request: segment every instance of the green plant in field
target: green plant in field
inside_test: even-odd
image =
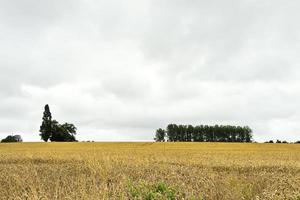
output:
[[[136,184],[138,185],[129,184],[129,194],[131,198],[140,199],[151,200],[158,199],[171,200],[175,200],[176,198],[179,194],[175,189],[169,186],[165,183],[163,182],[159,182],[151,185],[143,183]]]

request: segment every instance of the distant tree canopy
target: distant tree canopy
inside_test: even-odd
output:
[[[160,141],[165,141],[167,138],[167,141],[174,142],[178,141],[179,142],[187,142],[191,141],[196,142],[252,142],[252,130],[248,126],[240,127],[242,126],[218,125],[213,126],[207,125],[198,125],[200,126],[185,125],[169,124],[165,130],[161,129],[161,128],[156,131],[155,140],[159,142]]]
[[[0,141],[3,143],[7,143],[16,142],[22,142],[23,141],[20,135],[10,135]]]
[[[274,143],[274,141],[272,140],[268,140],[270,141],[266,141],[265,143]]]
[[[155,138],[153,138],[157,141],[161,141],[161,142],[165,141],[165,137],[166,133],[165,135],[165,130],[164,130],[160,128],[156,130]]]
[[[71,142],[76,141],[75,137],[77,128],[72,124],[67,123],[61,124],[57,121],[56,120],[52,120],[52,116],[48,105],[45,105],[45,109],[44,109],[42,125],[40,127],[40,133],[41,139],[45,141],[46,143],[49,139],[52,142],[56,141],[59,142]]]

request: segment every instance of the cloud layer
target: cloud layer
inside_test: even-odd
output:
[[[135,0],[129,1],[63,0],[58,2],[31,0],[26,1],[16,0],[8,1],[0,0],[0,138],[12,133],[20,133],[26,141],[39,141],[38,132],[44,105],[49,103],[54,118],[62,122],[73,122],[78,128],[78,139],[83,140],[152,140],[155,128],[164,127],[169,123],[248,125],[253,128],[255,139],[259,141],[274,139],[300,140],[300,110],[300,83],[298,79],[300,73],[299,40],[300,32],[299,17],[300,1],[265,1],[247,0],[231,1]]]

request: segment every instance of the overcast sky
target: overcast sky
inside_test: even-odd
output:
[[[273,139],[300,140],[300,22],[300,1],[296,0],[218,0],[214,1],[194,0],[65,0],[54,1],[47,0],[0,0],[0,139],[11,133],[21,134],[25,141],[39,141],[39,127],[41,123],[44,104],[49,104],[53,118],[61,122],[74,123],[78,129],[78,140],[113,140],[152,140],[156,128],[165,127],[168,123],[249,125],[254,130],[254,139],[258,141]]]

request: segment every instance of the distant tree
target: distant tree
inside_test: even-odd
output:
[[[252,136],[253,138],[252,134],[252,131],[250,127],[246,126],[242,129],[244,129],[245,138],[245,142],[252,142]]]
[[[277,139],[276,142],[277,143],[283,143],[281,141]]]
[[[61,141],[70,142],[77,141],[75,137],[77,128],[72,124],[68,123],[60,124],[56,120],[52,120],[52,116],[50,110],[49,105],[45,105],[45,107],[43,115],[43,121],[41,126],[40,127],[40,133],[41,139],[45,141],[46,143],[49,139],[51,142],[55,141]]]
[[[173,124],[169,124],[167,127],[166,131],[167,135],[168,141],[173,142],[171,141],[176,141],[177,136],[176,129],[178,129],[177,125]]]
[[[49,140],[52,134],[52,117],[49,106],[50,105],[46,104],[44,109],[42,125],[40,127],[40,133],[41,139],[45,141],[46,143]]]
[[[160,142],[164,142],[165,140],[165,130],[164,130],[160,128],[156,130],[155,139],[154,137],[155,141]]]
[[[23,141],[20,135],[10,135],[0,141],[3,143],[18,142],[22,142]]]
[[[76,141],[75,137],[76,133],[76,128],[73,124],[65,123],[61,125],[57,121],[53,120],[52,123],[53,132],[49,139],[50,139],[51,142],[72,142]]]
[[[201,125],[202,126],[198,126],[194,127],[194,132],[193,130],[192,138],[194,142],[202,142],[204,141],[203,126]]]
[[[222,133],[220,129],[219,125],[215,125],[213,128],[212,132],[213,134],[213,141],[216,141],[214,142],[218,141],[222,141],[223,140]]]
[[[211,126],[205,125],[204,130],[205,128],[205,133],[206,141],[209,142],[213,142],[214,140],[214,133],[213,129],[215,129]]]
[[[228,125],[227,128],[227,130],[229,134],[229,141],[233,142],[237,142],[238,138],[238,134],[236,128],[232,126]]]
[[[194,127],[192,125],[188,125],[186,129],[186,141],[190,142],[191,140],[192,142],[192,136],[194,132]]]
[[[23,140],[21,136],[19,135],[14,135],[14,138],[16,142],[23,142]]]
[[[281,142],[287,144],[288,142],[284,140],[284,141]]]
[[[177,124],[173,124],[174,139],[173,141],[178,141],[182,140],[180,139],[181,137],[180,132],[181,134],[181,129]]]
[[[300,141],[296,141],[295,144],[300,144]]]
[[[222,126],[216,125],[215,128],[216,129],[215,132],[215,136],[217,141],[220,142],[224,142],[228,141],[229,134],[226,132],[228,132],[225,126],[221,125]]]
[[[182,141],[187,141],[187,137],[185,136],[187,136],[186,131],[187,133],[187,129],[185,125],[179,125],[178,124],[178,128],[175,129],[177,137],[176,136],[176,141],[179,141],[184,142]],[[177,126],[177,125],[175,126],[176,128]]]
[[[238,127],[235,127],[237,134],[237,141],[240,142],[244,142],[245,138],[245,134],[243,128],[240,126],[236,126]]]

